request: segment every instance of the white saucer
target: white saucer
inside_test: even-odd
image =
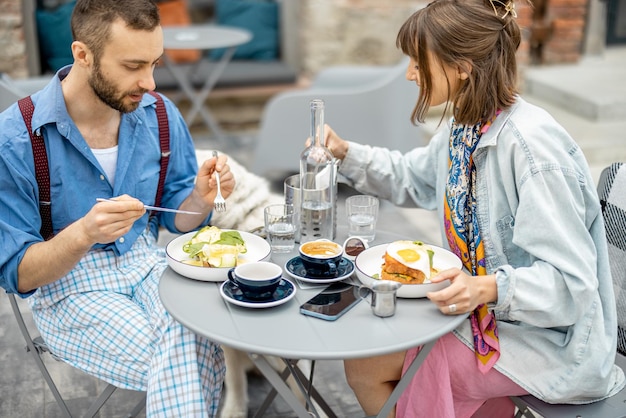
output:
[[[343,280],[351,276],[354,271],[354,265],[351,261],[344,257],[343,257],[338,266],[337,273],[333,276],[307,276],[305,267],[303,266],[301,257],[297,256],[286,262],[284,270],[293,278],[305,282],[319,284],[323,284],[335,282]]]
[[[269,299],[264,299],[260,300],[250,299],[244,296],[240,289],[233,285],[231,281],[227,280],[220,287],[220,294],[226,301],[239,306],[251,308],[266,308],[280,305],[287,302],[295,296],[296,292],[296,287],[291,281],[282,278],[276,290]]]

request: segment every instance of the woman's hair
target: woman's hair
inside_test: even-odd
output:
[[[98,61],[109,38],[111,25],[119,18],[129,27],[136,30],[145,30],[150,31],[160,25],[159,11],[153,0],[78,0],[74,8],[71,20],[71,27],[73,39],[85,43]]]
[[[488,119],[494,115],[498,109],[505,109],[513,104],[517,90],[517,76],[516,51],[521,41],[520,27],[517,23],[513,0],[435,0],[426,7],[417,11],[403,24],[397,36],[396,45],[417,63],[420,79],[420,91],[418,101],[410,117],[414,123],[423,122],[428,109],[432,92],[432,67],[444,64],[454,67],[466,68],[469,78],[461,83],[458,91],[449,93],[447,108],[451,101],[454,107],[453,114],[457,122],[463,124],[474,124]],[[429,50],[435,58],[434,62],[429,61]]]

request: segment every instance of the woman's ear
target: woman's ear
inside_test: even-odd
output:
[[[462,62],[457,68],[457,74],[460,80],[467,80],[469,77],[472,71],[472,66],[471,62]]]

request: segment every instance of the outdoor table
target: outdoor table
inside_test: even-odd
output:
[[[424,346],[377,416],[386,417],[412,378],[437,339],[456,328],[466,319],[466,315],[451,316],[443,315],[429,299],[398,299],[396,314],[385,319],[374,316],[367,300],[361,302],[335,321],[327,321],[299,314],[299,306],[318,293],[327,285],[300,286],[296,280],[285,274],[297,287],[295,298],[281,305],[264,309],[253,309],[230,304],[221,297],[219,290],[221,283],[198,281],[183,277],[168,267],[161,278],[159,291],[162,301],[169,313],[183,325],[215,342],[249,353],[250,358],[274,388],[300,417],[307,418],[311,416],[284,381],[284,377],[271,367],[265,356],[270,355],[283,358],[290,371],[300,382],[300,387],[310,403],[305,387],[306,379],[290,359],[331,360],[368,357],[396,352],[420,345]],[[377,231],[376,239],[372,245],[408,238],[383,231]],[[282,266],[298,253],[295,248],[291,253],[272,254],[272,261]],[[328,416],[335,416],[316,390],[312,390],[311,394]],[[341,228],[337,242],[343,242],[347,231]]]
[[[211,69],[203,86],[195,92],[183,67],[177,65],[168,58],[167,54],[162,55],[164,62],[182,90],[191,102],[191,108],[185,119],[189,126],[199,112],[205,124],[218,138],[223,139],[224,134],[216,120],[207,109],[204,103],[229,62],[238,46],[244,44],[252,39],[252,33],[244,29],[208,24],[197,24],[185,26],[168,26],[163,28],[163,41],[165,49],[182,50],[189,49],[210,50],[220,48],[226,48],[222,56]],[[189,68],[191,72],[194,67]]]

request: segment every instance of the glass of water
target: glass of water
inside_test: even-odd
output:
[[[348,218],[349,230],[349,236],[358,236],[370,242],[375,239],[375,231],[378,214],[379,201],[376,197],[365,195],[355,195],[346,198],[346,209]]]
[[[267,235],[272,251],[276,253],[284,253],[292,251],[295,245],[295,237],[298,230],[299,222],[299,212],[290,204],[275,204],[265,207],[264,212],[265,227]]]

